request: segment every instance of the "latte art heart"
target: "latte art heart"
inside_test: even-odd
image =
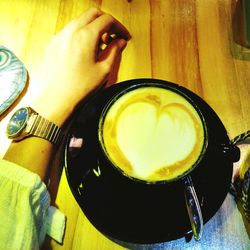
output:
[[[103,127],[103,139],[106,150],[112,162],[127,174],[136,178],[149,181],[168,180],[176,177],[189,170],[198,158],[203,146],[204,137],[203,126],[200,118],[197,112],[189,102],[183,97],[174,92],[164,89],[151,87],[147,87],[128,92],[115,102],[107,113]]]
[[[134,103],[129,106],[119,115],[116,132],[117,134],[117,144],[121,151],[126,157],[133,167],[135,175],[144,179],[163,167],[169,166],[184,159],[192,152],[197,138],[192,118],[188,112],[181,106],[174,104],[159,111],[154,105],[145,103]]]

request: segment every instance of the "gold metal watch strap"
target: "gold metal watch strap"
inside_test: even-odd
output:
[[[62,139],[63,138],[63,134],[62,129],[53,123],[47,120],[38,114],[33,114],[34,118],[31,129],[30,130],[30,134],[34,135],[35,136],[43,138],[51,142],[56,145],[58,145]]]

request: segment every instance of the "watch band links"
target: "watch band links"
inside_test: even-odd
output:
[[[33,114],[34,118],[34,122],[32,122],[32,126],[30,129],[30,134],[32,134],[35,136],[43,138],[51,142],[56,145],[58,145],[62,139],[63,138],[63,134],[61,129],[58,126],[51,122],[47,120],[41,116],[37,114]]]

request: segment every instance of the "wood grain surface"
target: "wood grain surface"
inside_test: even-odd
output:
[[[97,7],[112,14],[126,26],[132,34],[132,38],[123,54],[118,77],[118,81],[136,78],[152,77],[166,80],[177,83],[190,89],[205,99],[217,113],[223,122],[231,138],[242,132],[250,129],[250,51],[236,42],[236,35],[240,29],[238,1],[232,0],[122,0],[0,0],[0,44],[9,48],[23,61],[27,68],[32,82],[37,80],[39,69],[39,64],[42,57],[44,48],[53,35],[60,30],[71,20],[90,7]],[[82,212],[71,194],[64,172],[61,177],[57,179],[60,183],[58,190],[54,191],[56,199],[55,204],[67,215],[67,225],[64,242],[62,246],[53,241],[47,241],[46,249],[124,249],[124,247],[112,241],[101,234],[92,226]],[[1,117],[0,128],[0,157],[4,154],[10,142],[5,138],[4,129],[12,110]],[[14,105],[18,106],[22,104],[22,100]]]

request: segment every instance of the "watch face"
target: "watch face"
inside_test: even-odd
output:
[[[7,134],[10,138],[13,137],[18,136],[20,132],[21,132],[26,125],[28,118],[28,116],[29,112],[27,108],[22,108],[18,110],[13,114],[13,115],[10,120],[7,126]]]

